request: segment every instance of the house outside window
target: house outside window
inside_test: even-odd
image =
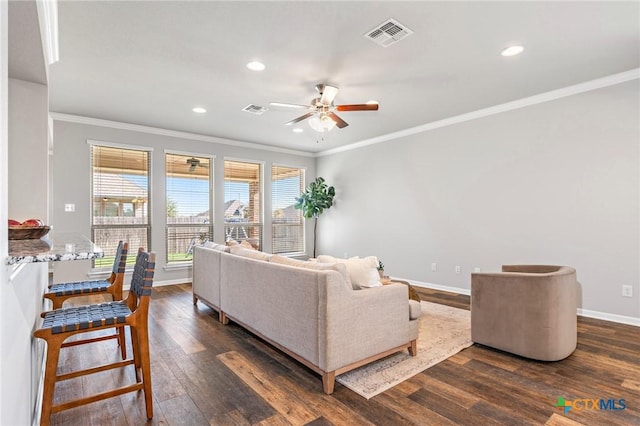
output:
[[[262,163],[231,160],[225,160],[224,165],[224,219],[225,241],[234,240],[240,242],[245,240],[258,250],[262,250]]]
[[[92,241],[104,250],[105,257],[93,260],[93,269],[108,269],[112,268],[117,245],[120,240],[127,241],[133,254],[139,246],[149,250],[151,242],[150,209],[149,197],[150,191],[150,151],[146,150],[94,144],[90,142],[91,168],[91,197],[92,201],[91,222]],[[132,266],[135,262],[135,256],[129,256],[127,263]]]
[[[188,262],[192,260],[194,246],[213,239],[212,190],[212,167],[213,163],[209,157],[170,153],[165,153],[166,190],[166,241],[167,263]]]
[[[301,253],[305,252],[304,218],[301,211],[294,208],[295,201],[304,189],[304,169],[277,165],[273,165],[271,174],[272,210],[272,254],[286,254]]]

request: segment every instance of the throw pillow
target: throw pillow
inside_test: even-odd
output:
[[[381,286],[379,274],[377,270],[378,262],[377,258],[373,256],[363,258],[355,257],[349,258],[346,262],[347,270],[348,270],[351,282],[354,289],[361,289]]]
[[[238,244],[230,247],[230,253],[236,255],[240,256],[254,259],[259,260],[268,261],[272,255],[270,254],[255,250],[256,249],[249,249],[242,247]]]
[[[268,262],[275,263],[298,267],[307,269],[320,270],[335,270],[341,275],[346,286],[350,290],[352,290],[352,286],[349,275],[346,268],[346,265],[341,263],[331,263],[327,262],[325,263],[314,261],[304,261],[279,255],[272,255]]]
[[[240,244],[240,246],[248,249],[255,250],[257,249],[250,244],[247,240],[243,240]]]
[[[210,249],[222,252],[229,252],[229,247],[225,245],[221,244],[218,244],[214,242],[208,241],[203,246]]]

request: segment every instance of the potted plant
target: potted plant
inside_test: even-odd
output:
[[[380,277],[381,279],[384,278],[384,266],[383,262],[379,260],[378,263],[377,269]]]
[[[314,242],[313,257],[316,257],[316,241],[317,221],[318,217],[322,214],[325,209],[329,209],[333,204],[333,199],[335,195],[335,188],[326,184],[324,178],[318,177],[316,180],[310,183],[300,197],[296,198],[295,208],[301,210],[304,217],[308,219],[314,218]]]

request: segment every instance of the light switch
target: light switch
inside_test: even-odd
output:
[[[64,212],[75,212],[75,204],[65,204],[64,210],[66,211]]]

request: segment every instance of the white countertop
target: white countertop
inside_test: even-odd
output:
[[[22,240],[9,240],[8,255],[6,262],[7,265],[38,262],[64,261],[71,260],[81,260],[104,257],[104,253],[102,249],[96,245],[86,237],[78,233],[62,233],[53,231],[46,236],[40,239]]]

